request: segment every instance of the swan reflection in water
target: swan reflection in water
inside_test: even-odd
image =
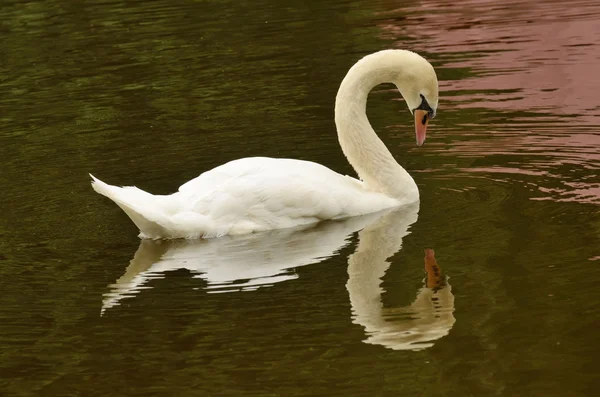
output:
[[[336,254],[350,242],[353,233],[360,230],[358,246],[349,259],[347,288],[352,308],[353,322],[364,327],[367,335],[365,342],[399,350],[419,350],[432,346],[434,341],[448,334],[454,323],[454,297],[436,262],[433,250],[426,250],[425,260],[426,280],[413,303],[406,307],[396,308],[384,308],[381,300],[382,290],[380,286],[382,278],[391,264],[386,260],[401,249],[403,237],[409,234],[408,227],[418,219],[418,203],[401,209],[297,228],[264,232],[241,236],[230,236],[209,240],[181,240],[163,241],[143,240],[125,272],[104,296],[101,313],[118,305],[122,299],[130,297],[149,287],[143,286],[150,280],[165,277],[165,273],[181,269],[189,270],[194,277],[206,280],[208,293],[252,290],[297,278],[294,268],[320,262]]]

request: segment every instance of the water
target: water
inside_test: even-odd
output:
[[[0,232],[0,389],[5,396],[371,396],[406,395],[443,396],[595,396],[600,262],[600,107],[598,103],[600,56],[600,7],[595,1],[545,2],[430,1],[405,7],[389,1],[278,2],[263,0],[251,2],[74,1],[4,1],[0,7],[0,145],[2,202]],[[398,93],[384,85],[370,95],[369,119],[398,159],[414,176],[421,190],[421,207],[308,229],[207,242],[140,243],[134,227],[116,206],[94,193],[88,183],[88,171],[114,184],[135,184],[154,193],[169,193],[190,178],[230,159],[257,154],[315,160],[343,173],[353,172],[338,148],[333,122],[333,97],[347,69],[362,55],[384,48],[412,48],[432,60],[441,82],[441,104],[423,147],[415,147],[410,117]]]

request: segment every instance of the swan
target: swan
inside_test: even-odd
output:
[[[367,95],[376,85],[388,82],[395,84],[414,117],[417,146],[425,141],[428,121],[435,116],[438,103],[438,83],[436,74],[431,64],[418,54],[407,50],[383,50],[364,57],[352,66],[340,85],[335,102],[335,120],[339,143],[345,156],[358,174],[359,179],[337,173],[318,163],[294,159],[255,157],[237,159],[206,172],[182,185],[177,192],[170,195],[153,195],[135,187],[120,187],[109,185],[91,175],[94,190],[115,202],[131,219],[140,231],[139,237],[148,239],[207,238],[294,227],[331,219],[341,219],[380,211],[413,203],[419,201],[419,192],[416,184],[408,172],[400,166],[372,128],[366,116]]]

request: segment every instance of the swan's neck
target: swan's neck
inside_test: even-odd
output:
[[[413,202],[418,200],[419,196],[418,189],[412,177],[395,160],[390,152],[371,127],[366,115],[367,96],[374,87],[385,82],[403,81],[402,62],[393,52],[383,51],[368,56],[362,59],[352,67],[342,82],[336,98],[335,113],[335,119],[339,142],[345,155],[369,190],[379,192],[398,199],[404,202]]]

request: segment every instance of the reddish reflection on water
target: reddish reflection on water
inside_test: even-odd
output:
[[[537,2],[513,0],[501,2],[480,0],[446,1],[424,1],[403,11],[409,15],[400,25],[397,21],[382,22],[381,26],[386,37],[393,38],[417,35],[409,46],[438,59],[438,69],[462,70],[462,73],[447,73],[454,78],[441,80],[440,120],[445,112],[477,111],[478,119],[449,126],[438,120],[440,131],[453,141],[448,145],[437,145],[431,150],[438,150],[439,154],[463,157],[486,157],[494,155],[497,163],[490,167],[464,168],[466,172],[505,174],[507,179],[539,173],[541,178],[535,199],[548,199],[600,203],[600,22],[600,2],[580,0],[566,2],[559,0]],[[504,162],[506,155],[512,155],[511,165]],[[514,165],[514,155],[521,156],[521,161]],[[408,42],[404,39],[397,46],[406,47]]]

